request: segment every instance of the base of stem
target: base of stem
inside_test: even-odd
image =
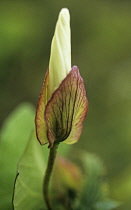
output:
[[[57,152],[57,151],[59,144],[60,143],[54,143],[53,147],[50,150],[48,161],[47,166],[45,173],[44,179],[43,182],[43,194],[45,202],[47,206],[47,209],[49,210],[53,210],[52,206],[51,205],[49,193],[49,185],[51,177],[51,176],[53,169],[54,164]]]

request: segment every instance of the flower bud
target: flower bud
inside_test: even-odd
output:
[[[64,141],[69,144],[75,143],[79,138],[81,134],[82,130],[82,125],[86,115],[88,106],[88,102],[86,97],[86,93],[83,80],[80,75],[78,67],[76,66],[71,67],[71,53],[70,30],[70,20],[69,13],[67,9],[62,9],[59,16],[51,46],[51,53],[49,65],[49,68],[47,72],[39,99],[37,108],[35,121],[36,127],[36,134],[39,141],[42,145],[48,143],[49,143],[49,148],[53,147],[54,142],[60,142]]]

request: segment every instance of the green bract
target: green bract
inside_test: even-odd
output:
[[[70,144],[75,143],[79,138],[82,131],[82,124],[85,118],[87,111],[88,104],[86,94],[82,77],[80,75],[78,67],[76,66],[71,67],[71,55],[70,32],[70,23],[69,13],[67,9],[62,9],[59,16],[54,35],[51,47],[51,53],[49,65],[40,96],[38,103],[35,120],[36,126],[36,131],[37,137],[39,141],[42,145],[48,143],[49,143],[49,148],[53,147],[54,142],[60,142],[64,141]]]

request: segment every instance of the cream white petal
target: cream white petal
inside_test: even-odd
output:
[[[60,12],[56,26],[54,35],[51,46],[51,51],[49,65],[49,78],[48,95],[48,99],[50,98],[55,89],[59,86],[61,82],[71,70],[71,40],[70,21],[70,15],[68,9],[64,8],[60,11]]]

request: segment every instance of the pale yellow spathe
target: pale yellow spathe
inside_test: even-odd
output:
[[[70,20],[70,15],[68,9],[64,8],[63,8],[60,12],[56,26],[54,35],[51,46],[51,51],[49,65],[49,75],[48,94],[48,98],[49,100],[51,96],[55,89],[57,89],[62,81],[70,71],[71,69],[71,39]]]

